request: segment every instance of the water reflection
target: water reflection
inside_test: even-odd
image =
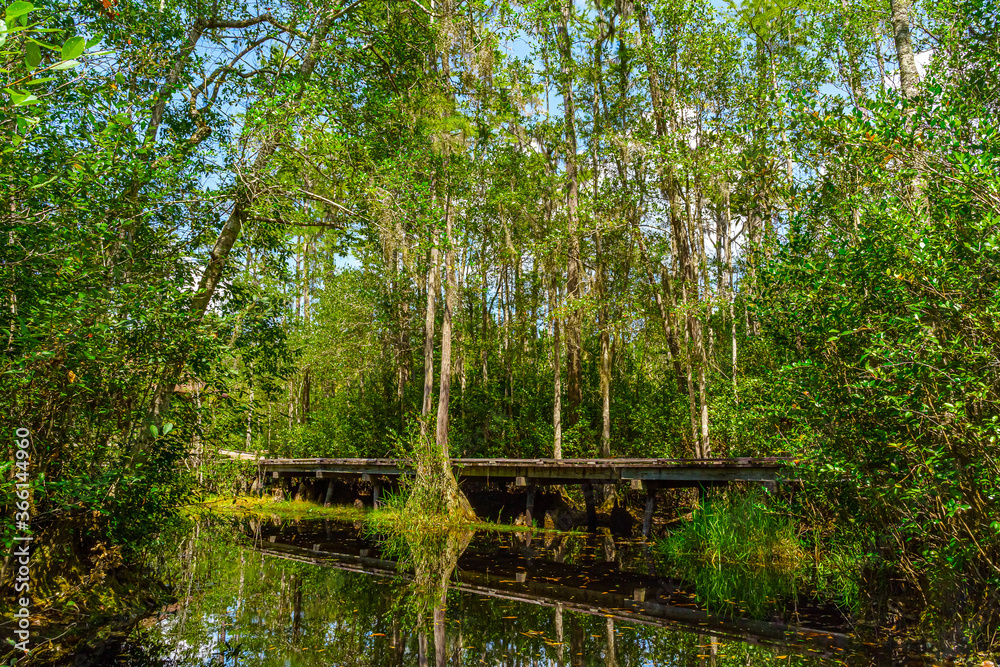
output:
[[[410,665],[693,665],[719,667],[765,664],[881,664],[879,656],[854,643],[847,622],[830,608],[809,599],[771,600],[762,617],[717,613],[699,602],[698,593],[657,572],[655,560],[644,543],[614,539],[609,533],[586,535],[547,532],[403,533],[386,540],[368,536],[353,526],[331,522],[235,522],[214,518],[196,526],[175,555],[157,564],[174,585],[179,602],[151,620],[133,638],[129,657],[118,664],[233,665],[360,665],[379,667]]]

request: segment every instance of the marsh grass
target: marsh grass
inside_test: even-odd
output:
[[[773,609],[780,606],[782,601],[794,598],[798,594],[799,579],[794,572],[775,570],[770,568],[726,567],[704,567],[690,562],[678,568],[681,577],[692,585],[700,601],[716,613],[726,616],[764,618]]]
[[[366,515],[366,511],[353,506],[337,505],[327,508],[309,501],[275,501],[269,496],[260,497],[254,496],[221,497],[216,496],[208,496],[201,501],[182,508],[184,513],[195,516],[205,513],[242,516],[248,515],[277,516],[290,519],[331,519],[351,522],[363,519]]]
[[[692,514],[692,518],[656,545],[666,567],[693,586],[701,602],[722,615],[762,617],[798,594],[810,569],[818,573],[791,519],[768,505],[760,492],[737,496],[723,496],[710,500]]]

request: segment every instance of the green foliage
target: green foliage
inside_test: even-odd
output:
[[[251,460],[223,459],[204,463],[197,472],[200,479],[199,490],[204,493],[233,498],[247,494],[257,477],[258,473],[256,462]]]
[[[865,114],[847,111],[834,101],[809,103],[796,119],[801,137],[830,167],[802,196],[785,241],[775,246],[762,270],[756,310],[774,350],[767,379],[777,426],[801,462],[809,493],[842,522],[850,522],[863,536],[870,559],[891,564],[925,597],[924,619],[931,622],[957,613],[952,603],[996,583],[1000,542],[994,522],[1000,469],[993,455],[1000,417],[998,323],[1000,315],[1000,218],[994,194],[1000,182],[997,169],[1000,152],[994,110],[965,102],[962,87],[929,84],[925,102],[912,114],[892,95],[870,101]],[[901,165],[902,173],[884,169],[893,160]],[[988,622],[989,611],[969,626]]]
[[[759,493],[734,497],[729,495],[709,501],[694,511],[690,520],[685,522],[658,545],[660,552],[675,563],[690,560],[698,560],[701,566],[746,568],[793,572],[799,568],[804,557],[802,547],[793,524],[788,517],[767,504]]]
[[[761,492],[754,491],[744,495],[728,494],[715,496],[693,511],[690,517],[657,543],[656,548],[666,569],[678,575],[696,591],[699,601],[721,614],[762,618],[779,609],[808,585],[805,580],[809,571],[805,546],[796,525],[775,498],[769,502]],[[824,563],[823,589],[828,598],[847,604],[857,599],[848,594],[854,580],[852,572],[846,588],[837,588],[843,581],[836,578],[838,562]],[[812,563],[817,577],[819,564]]]

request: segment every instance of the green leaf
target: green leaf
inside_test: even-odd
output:
[[[23,84],[25,86],[31,86],[40,85],[40,84],[55,80],[55,77],[42,77],[44,78],[33,79]]]
[[[84,37],[80,36],[76,36],[66,40],[62,48],[62,59],[65,61],[71,61],[81,55],[84,51],[86,47],[86,41]]]
[[[172,423],[168,423],[164,425],[163,432],[164,435],[168,434],[173,428],[173,424]]]
[[[59,176],[54,176],[47,180],[47,181],[30,186],[29,190],[30,189],[35,189],[43,187],[54,181]]]
[[[6,10],[6,20],[10,21],[15,18],[22,16],[34,10],[35,8],[30,2],[19,1],[11,4]]]
[[[41,63],[41,54],[39,45],[29,41],[25,46],[25,59],[29,68],[35,68]]]
[[[154,438],[159,436],[159,432],[157,427],[154,425],[150,425],[150,431],[152,434]]]
[[[13,106],[24,106],[32,104],[36,104],[40,102],[35,95],[28,93],[19,93],[15,91],[11,91],[9,92]]]
[[[67,60],[69,61],[62,62],[56,65],[51,68],[53,70],[64,70],[73,68],[81,64],[79,61],[73,60]]]
[[[91,48],[95,46],[100,43],[104,36],[103,34],[99,33],[86,42],[86,48]]]

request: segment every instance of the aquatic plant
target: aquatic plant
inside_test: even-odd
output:
[[[659,543],[658,547],[662,555],[673,561],[695,559],[715,565],[734,564],[755,568],[767,567],[776,570],[793,571],[798,569],[804,558],[804,552],[793,523],[786,517],[771,509],[757,493],[736,497],[726,497],[709,501],[692,513],[691,519]]]

